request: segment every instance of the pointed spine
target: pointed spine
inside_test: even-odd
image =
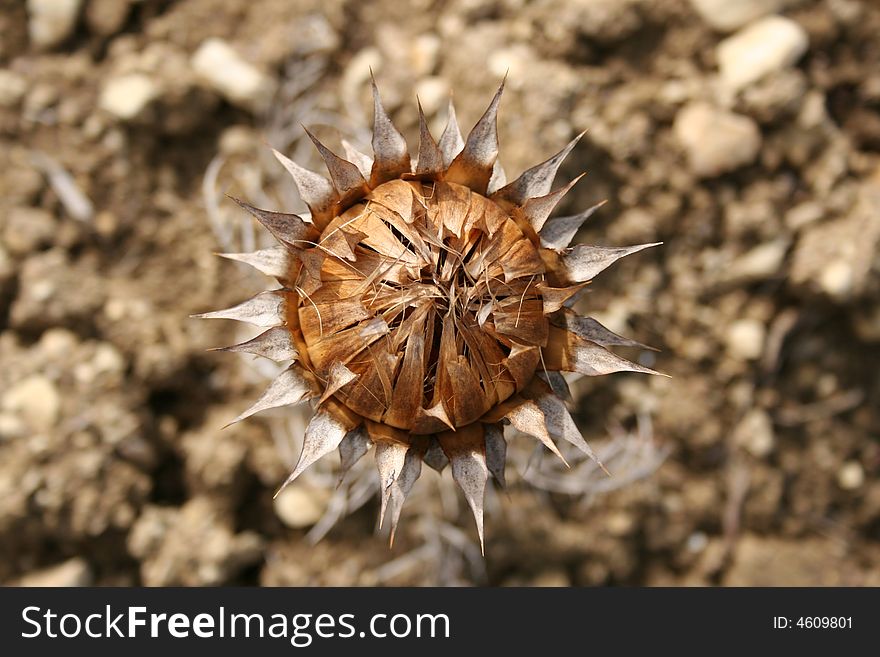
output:
[[[249,408],[231,422],[227,426],[237,423],[261,411],[288,405],[296,404],[307,399],[314,397],[317,393],[314,380],[309,376],[297,365],[292,365],[272,381],[260,398]]]
[[[346,205],[355,199],[365,195],[369,190],[366,181],[356,165],[338,156],[313,135],[308,129],[304,128],[306,133],[313,143],[324,161],[330,174],[333,185],[342,205]]]
[[[551,326],[548,346],[543,352],[545,366],[550,370],[576,372],[589,376],[600,376],[620,372],[636,372],[653,375],[668,376],[627,360],[595,343],[567,330]]]
[[[619,335],[607,328],[594,318],[580,316],[571,309],[567,308],[550,319],[554,325],[564,328],[580,337],[605,347],[614,346],[636,347],[656,351],[656,349],[647,345]]]
[[[451,465],[453,478],[462,490],[474,517],[481,545],[481,552],[485,553],[484,544],[484,502],[485,488],[489,473],[486,461],[485,445],[483,433],[483,425],[478,422],[461,428],[455,432],[445,432],[437,437]]]
[[[281,242],[295,246],[302,246],[302,242],[314,240],[318,235],[313,225],[305,223],[299,215],[275,212],[257,208],[235,197],[230,197],[236,203],[255,218],[271,232],[273,236]]]
[[[526,400],[510,411],[504,416],[514,428],[539,440],[567,466],[567,462],[553,441],[547,429],[545,417],[543,412],[532,400]]]
[[[498,154],[497,113],[504,86],[503,80],[488,108],[469,134],[463,149],[451,163],[444,177],[446,181],[462,184],[481,194],[485,194]]]
[[[353,423],[346,418],[324,408],[319,408],[311,419],[305,431],[302,450],[295,468],[283,483],[276,493],[275,498],[282,491],[311,465],[325,455],[338,448],[344,437],[354,428]]]
[[[588,281],[622,258],[649,248],[663,244],[658,242],[626,247],[605,247],[585,245],[578,245],[569,252],[561,257],[561,262],[565,278],[572,283]]]
[[[343,147],[346,159],[356,165],[361,174],[365,179],[369,177],[373,166],[373,159],[353,146],[352,144],[345,139],[341,139],[341,143]]]
[[[292,177],[302,200],[309,208],[314,217],[321,215],[327,211],[337,200],[337,195],[331,182],[322,176],[301,166],[275,149],[271,149],[274,155]]]
[[[540,232],[541,247],[559,252],[567,248],[584,222],[588,219],[607,202],[603,201],[576,215],[550,218],[546,221]]]
[[[546,195],[528,199],[522,206],[521,211],[528,224],[533,228],[535,232],[540,232],[549,216],[561,200],[571,189],[585,174],[581,174],[561,188]]]
[[[503,434],[503,429],[497,424],[486,424],[484,428],[486,462],[489,471],[501,488],[506,488],[505,472],[507,444]]]
[[[392,548],[403,506],[407,497],[421,474],[423,456],[429,439],[421,436],[412,437],[413,442],[407,452],[401,472],[392,485],[390,491],[390,501],[392,505],[391,527],[389,543]]]
[[[379,528],[383,526],[388,504],[390,499],[392,486],[402,471],[409,445],[391,440],[376,441],[375,463],[379,474],[380,492],[380,509]]]
[[[448,105],[447,120],[447,124],[440,138],[439,145],[442,155],[444,168],[448,168],[464,147],[464,140],[457,119],[452,97],[450,97]]]
[[[338,448],[340,456],[340,475],[339,482],[340,484],[350,470],[369,450],[372,445],[372,442],[366,430],[362,427],[357,428],[348,432],[341,442]]]
[[[295,255],[285,246],[277,245],[268,248],[246,253],[217,253],[218,256],[249,265],[262,273],[285,282],[291,274],[291,269],[297,260]]]
[[[375,79],[371,79],[374,109],[374,119],[372,143],[374,158],[370,178],[370,185],[373,189],[380,184],[392,179],[399,178],[402,174],[410,172],[410,158],[405,138],[394,125],[383,106]]]
[[[254,354],[276,361],[295,360],[298,356],[298,351],[292,339],[291,331],[284,327],[274,327],[250,340],[238,344],[216,349],[216,351],[239,352]]]
[[[191,317],[202,319],[231,319],[266,328],[285,324],[287,305],[287,292],[283,290],[273,290],[260,293],[248,300],[230,308],[195,315]]]
[[[415,173],[418,175],[435,175],[442,171],[444,165],[443,160],[443,153],[431,134],[420,102],[418,102],[419,128],[419,134],[420,138],[417,164]]]
[[[544,196],[550,193],[556,175],[561,164],[586,132],[586,130],[574,138],[560,151],[545,161],[525,171],[514,181],[500,189],[492,195],[492,199],[504,199],[516,205],[522,205],[530,198]]]

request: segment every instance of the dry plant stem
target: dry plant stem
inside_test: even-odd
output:
[[[626,247],[568,246],[580,226],[598,206],[572,217],[550,218],[553,209],[576,181],[553,191],[556,172],[581,135],[556,154],[507,185],[498,165],[496,118],[504,83],[466,140],[462,137],[450,103],[449,124],[438,142],[432,137],[421,109],[418,159],[412,164],[405,139],[387,116],[374,83],[373,158],[345,144],[346,158],[333,153],[307,131],[328,168],[329,180],[300,166],[275,150],[275,156],[291,175],[311,217],[264,210],[236,201],[275,236],[280,245],[250,253],[224,254],[276,278],[281,285],[227,310],[205,313],[200,317],[236,319],[267,328],[262,335],[226,350],[248,352],[290,364],[240,420],[262,410],[314,400],[317,408],[304,436],[302,454],[282,488],[324,455],[339,449],[344,472],[374,447],[381,497],[380,525],[389,517],[392,542],[404,502],[425,463],[440,471],[448,464],[476,520],[482,547],[484,492],[490,475],[503,486],[506,446],[501,428],[506,423],[537,440],[564,461],[556,441],[565,440],[596,461],[557,393],[561,370],[593,376],[625,371],[656,373],[609,352],[608,345],[642,346],[611,332],[593,319],[577,316],[568,306],[594,277],[619,259],[655,244]]]

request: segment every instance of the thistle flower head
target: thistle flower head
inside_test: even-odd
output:
[[[484,489],[490,474],[503,486],[506,449],[502,426],[508,424],[538,440],[562,459],[555,441],[566,440],[593,456],[566,409],[564,371],[596,376],[620,371],[654,372],[607,351],[609,345],[638,345],[570,309],[571,303],[592,278],[619,259],[653,244],[614,248],[568,244],[597,206],[573,216],[550,218],[553,209],[575,182],[553,191],[556,170],[581,137],[507,185],[498,163],[496,117],[504,83],[465,141],[450,103],[448,124],[438,143],[431,135],[420,107],[420,149],[413,165],[405,140],[386,114],[374,83],[373,159],[345,144],[345,158],[335,154],[309,133],[330,174],[330,180],[305,169],[276,151],[310,210],[310,217],[265,210],[237,201],[273,234],[280,245],[253,253],[225,254],[276,278],[281,285],[227,310],[206,313],[199,317],[236,319],[268,329],[251,341],[225,348],[292,363],[236,422],[262,410],[313,400],[315,408],[298,462],[282,489],[322,456],[339,449],[343,473],[374,446],[381,493],[380,525],[390,509],[393,538],[404,501],[425,463],[440,471],[449,463],[475,517],[482,545]]]

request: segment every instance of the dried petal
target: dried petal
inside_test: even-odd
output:
[[[568,384],[561,372],[555,371],[540,371],[537,376],[546,382],[550,387],[555,395],[561,399],[569,402],[573,400]]]
[[[561,309],[566,302],[584,288],[587,283],[582,283],[575,285],[562,288],[552,287],[543,282],[536,285],[536,288],[540,291],[543,305],[543,314],[549,315]]]
[[[357,375],[340,362],[336,361],[330,366],[327,383],[323,393],[318,403],[323,402],[345,385],[357,378]]]
[[[490,194],[503,187],[507,184],[507,180],[506,173],[497,158],[493,166],[492,173],[487,188],[487,193]]]

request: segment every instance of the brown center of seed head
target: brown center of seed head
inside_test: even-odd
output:
[[[366,419],[420,435],[468,425],[530,383],[540,364],[540,347],[546,344],[549,329],[540,290],[545,268],[537,249],[512,217],[494,202],[456,183],[393,180],[376,187],[368,196],[335,218],[321,234],[320,247],[324,257],[319,288],[299,301],[299,322],[313,370],[339,402]]]

